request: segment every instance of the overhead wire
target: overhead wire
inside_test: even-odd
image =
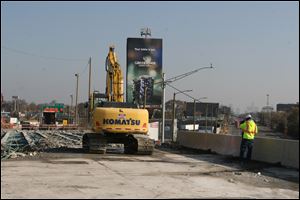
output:
[[[81,75],[85,73],[89,65],[89,60],[82,72],[78,74],[82,74]]]
[[[12,52],[21,54],[26,55],[37,57],[45,59],[57,60],[66,61],[73,61],[71,62],[78,61],[82,61],[86,59],[80,59],[82,58],[78,59],[64,58],[55,57],[47,56],[45,56],[36,54],[27,52],[25,51],[20,50],[4,46],[1,46],[1,48]]]
[[[173,86],[169,83],[167,83],[165,84],[172,88],[179,92],[180,92],[186,96],[187,96],[192,99],[194,100],[198,100],[197,99],[186,93],[180,90]]]
[[[78,61],[83,61],[87,59],[76,59],[62,58],[46,56],[35,54],[20,50],[4,46],[1,46],[1,48],[12,52],[21,54],[26,55],[37,57],[39,57],[45,59],[57,60],[66,61],[73,61],[71,62]],[[89,60],[87,64],[85,67],[80,74],[81,74],[85,73],[88,67],[89,63]]]

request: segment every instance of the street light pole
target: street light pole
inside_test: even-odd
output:
[[[175,142],[176,141],[175,136],[175,127],[174,129],[175,123],[175,116],[176,118],[175,109],[175,97],[176,93],[174,91],[173,98],[173,102],[172,117],[172,130],[171,128],[172,132],[172,141]]]
[[[77,107],[78,101],[78,84],[79,74],[78,73],[74,75],[77,77],[76,92],[76,98],[75,102],[76,100],[75,105],[75,123],[77,126],[78,122],[78,112],[77,114],[78,110],[78,105]]]
[[[171,128],[172,132],[172,141],[175,142],[176,142],[177,139],[177,135],[175,133],[175,120],[176,116],[175,103],[175,98],[176,94],[187,92],[193,91],[191,90],[183,90],[185,91],[180,91],[176,93],[174,91],[173,98],[173,102],[172,117],[172,130]]]
[[[206,114],[205,121],[206,119],[205,123],[206,121],[205,126],[205,134],[207,131],[207,116],[208,108],[208,104],[206,104]]]
[[[178,76],[173,77],[167,80],[165,78],[165,73],[162,73],[162,80],[160,83],[160,81],[154,84],[162,83],[160,84],[162,84],[162,103],[162,143],[164,143],[164,135],[165,117],[165,88],[166,84],[167,84],[172,87],[170,84],[171,83],[178,80],[182,79],[186,77],[203,69],[213,69],[213,67],[211,63],[210,67],[202,67],[197,69]]]
[[[196,99],[194,99],[194,105],[193,118],[193,131],[195,131],[195,120],[196,106]]]
[[[71,99],[71,105],[69,109],[69,124],[71,121],[71,117],[73,102],[73,94],[70,95]],[[73,125],[73,120],[72,123]]]
[[[88,117],[88,121],[87,119],[88,125],[90,121],[90,110],[91,104],[90,106],[91,100],[91,95],[90,97],[91,91],[90,93],[91,83],[91,58],[90,56],[89,63],[89,80],[88,95],[88,109],[87,107],[88,111],[87,113]]]
[[[207,97],[202,97],[198,99],[194,99],[194,109],[193,122],[193,131],[195,131],[195,121],[196,115],[195,117],[196,111],[196,101],[199,101],[201,99],[207,99]],[[198,128],[199,130],[199,127]]]
[[[210,122],[211,120],[210,125],[212,128],[213,120],[213,104],[211,104],[211,119]]]

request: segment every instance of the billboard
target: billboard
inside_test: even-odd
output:
[[[132,103],[137,103],[143,105],[146,93],[146,103],[147,107],[160,107],[161,104],[162,90],[161,84],[157,84],[162,81],[162,39],[144,38],[127,38],[127,58],[126,91],[126,101]]]

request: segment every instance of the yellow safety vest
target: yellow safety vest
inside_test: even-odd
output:
[[[243,137],[244,139],[253,140],[258,131],[257,126],[253,120],[248,120],[246,121],[240,125],[240,127],[243,132]]]

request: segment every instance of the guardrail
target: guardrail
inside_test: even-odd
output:
[[[284,166],[291,167],[299,169],[299,140],[278,139],[274,138],[260,137],[258,136],[255,138],[252,155],[252,159],[255,160],[270,163],[279,163]],[[207,150],[223,155],[239,156],[241,137],[242,136],[214,134],[200,133],[190,131],[178,131],[177,138],[178,143],[183,146],[196,149]]]

